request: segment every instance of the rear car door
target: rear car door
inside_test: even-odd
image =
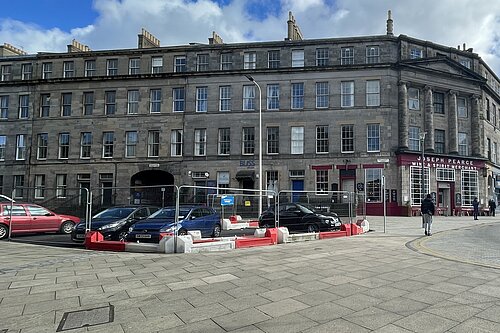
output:
[[[25,209],[22,205],[12,205],[12,222],[10,219],[10,214],[11,208],[10,204],[4,204],[3,207],[1,219],[7,224],[10,225],[11,231],[12,233],[19,232],[29,232],[31,225],[31,217],[27,213]]]
[[[209,208],[203,208],[203,213],[205,221],[206,233],[209,236],[211,236],[214,229],[216,223],[220,222],[219,220],[219,216],[216,212]]]
[[[183,222],[183,226],[188,230],[200,230],[202,234],[206,234],[206,229],[205,220],[203,214],[203,210],[200,208],[196,208],[191,211],[191,213],[188,219]]]
[[[38,231],[42,232],[51,231],[58,231],[61,223],[61,219],[57,215],[42,207],[37,205],[25,205],[26,208],[31,216],[31,231],[38,232]]]

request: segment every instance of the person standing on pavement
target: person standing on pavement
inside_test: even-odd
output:
[[[428,193],[425,198],[421,205],[421,211],[423,218],[424,231],[425,235],[430,236],[431,234],[432,221],[434,213],[435,213],[435,206],[432,200],[432,196]]]
[[[490,199],[488,206],[489,204],[489,216],[495,216],[496,204],[495,200],[494,199]]]
[[[477,197],[475,197],[472,203],[473,208],[473,212],[474,220],[478,220],[479,210],[479,203]]]

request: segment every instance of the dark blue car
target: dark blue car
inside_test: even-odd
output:
[[[184,235],[189,231],[199,230],[203,237],[219,237],[221,232],[221,219],[219,214],[212,208],[204,206],[181,206],[179,209],[179,214],[177,226],[175,224],[175,207],[167,207],[161,209],[146,219],[138,222],[129,228],[129,232],[126,237],[127,241],[140,242],[154,242],[158,243],[161,238],[160,233],[164,236],[173,234]]]

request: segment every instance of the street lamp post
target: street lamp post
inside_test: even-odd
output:
[[[259,91],[259,148],[258,146],[259,153],[259,198],[258,209],[259,217],[262,213],[262,184],[263,178],[262,155],[262,93],[260,85],[255,81],[253,77],[249,75],[245,75],[247,79],[253,83],[257,87]]]
[[[422,132],[418,134],[420,135],[419,136],[421,148],[421,193],[422,197],[421,200],[422,202],[425,196],[425,181],[424,162],[425,157],[424,154],[424,143],[425,137],[427,132]]]

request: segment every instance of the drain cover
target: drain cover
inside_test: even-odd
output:
[[[64,331],[79,328],[93,326],[113,322],[114,318],[114,306],[110,304],[110,306],[77,311],[69,312],[64,313],[56,332]]]

